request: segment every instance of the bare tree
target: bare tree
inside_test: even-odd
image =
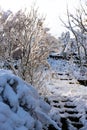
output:
[[[61,54],[64,54],[64,52],[67,46],[70,41],[70,32],[68,31],[64,33],[64,31],[59,38],[60,42],[61,41],[63,45],[62,49],[63,47]]]
[[[69,11],[67,6],[67,16],[68,20],[67,24],[61,19],[62,22],[67,29],[72,32],[73,35],[75,39],[76,43],[76,45],[77,49],[80,62],[80,65],[82,65],[82,60],[81,56],[82,56],[81,48],[83,48],[85,57],[85,61],[87,58],[87,11],[86,13],[87,9],[86,10],[87,6],[86,7],[85,9],[81,3],[81,8],[77,9],[76,10],[76,14],[71,14]]]
[[[34,84],[35,81],[40,78],[41,74],[40,72],[39,75],[36,75],[36,74],[41,66],[45,66],[49,67],[49,65],[46,61],[47,57],[49,53],[49,47],[46,42],[42,42],[43,40],[46,36],[46,32],[44,26],[44,22],[45,18],[44,18],[38,14],[38,9],[34,9],[34,8],[35,7],[31,8],[30,12],[24,11],[21,10],[14,14],[11,11],[8,16],[3,19],[3,15],[4,13],[1,14],[0,22],[0,26],[2,26],[2,32],[0,40],[2,39],[2,43],[6,43],[5,44],[6,51],[4,52],[6,58],[4,59],[15,60],[20,60],[20,63],[18,69],[18,75],[32,84]],[[6,11],[5,13],[7,13]],[[14,70],[15,72],[15,69]],[[37,76],[37,79],[36,78]]]

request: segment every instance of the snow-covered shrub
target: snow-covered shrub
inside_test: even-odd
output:
[[[53,121],[49,115],[50,109],[51,109],[49,105],[39,96],[35,88],[32,86],[28,84],[20,78],[16,76],[10,71],[4,70],[0,70],[0,130],[36,130],[50,130],[51,126],[50,128],[51,125],[54,130],[59,130],[59,128],[55,121]]]

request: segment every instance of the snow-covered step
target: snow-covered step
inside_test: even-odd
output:
[[[53,96],[49,98],[49,101],[52,106],[53,106],[56,111],[58,111],[58,113],[60,117],[61,126],[61,130],[79,130],[83,128],[84,128],[84,127],[86,124],[86,123],[84,124],[84,122],[87,122],[87,110],[83,109],[84,107],[84,105],[82,106],[83,108],[78,108],[79,104],[79,99],[82,97],[77,97],[79,96],[72,98],[74,97],[60,96],[56,97],[58,96]],[[84,111],[85,113],[85,119],[84,116]],[[87,129],[83,129],[85,130]],[[83,103],[83,100],[82,101]]]
[[[78,122],[79,123],[75,122],[71,124],[73,125],[73,126],[77,128],[77,130],[80,130],[80,127],[81,129],[84,125],[83,124]]]

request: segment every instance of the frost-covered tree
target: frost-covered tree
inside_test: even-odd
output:
[[[59,39],[62,43],[63,44],[63,48],[62,53],[64,53],[66,47],[70,41],[70,32],[68,31],[69,32],[64,32],[62,33],[60,38]]]
[[[67,10],[67,20],[68,20],[67,24],[62,20],[61,20],[67,29],[72,32],[73,35],[75,40],[77,50],[80,62],[80,64],[82,64],[82,60],[84,57],[86,61],[87,57],[87,5],[83,5],[81,2],[80,7],[81,8],[76,9],[76,14],[74,14],[70,13],[68,7]]]
[[[46,32],[44,26],[44,21],[45,19],[41,16],[39,16],[38,11],[36,8],[35,10],[33,6],[29,12],[20,10],[14,14],[13,13],[9,11],[5,12],[1,11],[0,24],[0,43],[3,48],[4,45],[5,50],[3,51],[4,53],[5,60],[8,59],[11,61],[14,60],[19,60],[19,62],[18,71],[15,71],[15,68],[10,65],[11,67],[14,71],[15,72],[24,79],[33,84],[34,80],[36,81],[36,77],[40,78],[41,74],[40,71],[38,75],[36,75],[36,70],[37,72],[39,71],[39,67],[44,66],[49,66],[46,61],[46,59],[49,53],[49,48],[46,42],[42,43],[41,41],[43,40],[46,35]]]

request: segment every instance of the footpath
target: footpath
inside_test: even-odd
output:
[[[87,130],[87,87],[85,83],[85,85],[80,83],[78,78],[80,75],[80,79],[84,78],[84,76],[81,78],[80,72],[78,67],[74,65],[70,64],[70,62],[65,60],[59,59],[61,60],[50,59],[49,62],[51,65],[52,72],[50,72],[50,80],[47,87],[49,89],[50,95],[48,94],[46,99],[48,103],[52,106],[52,110],[51,111],[55,113],[54,119],[58,124],[61,129],[62,130]],[[59,117],[57,118],[55,118],[58,114]],[[86,79],[86,76],[85,77]]]

